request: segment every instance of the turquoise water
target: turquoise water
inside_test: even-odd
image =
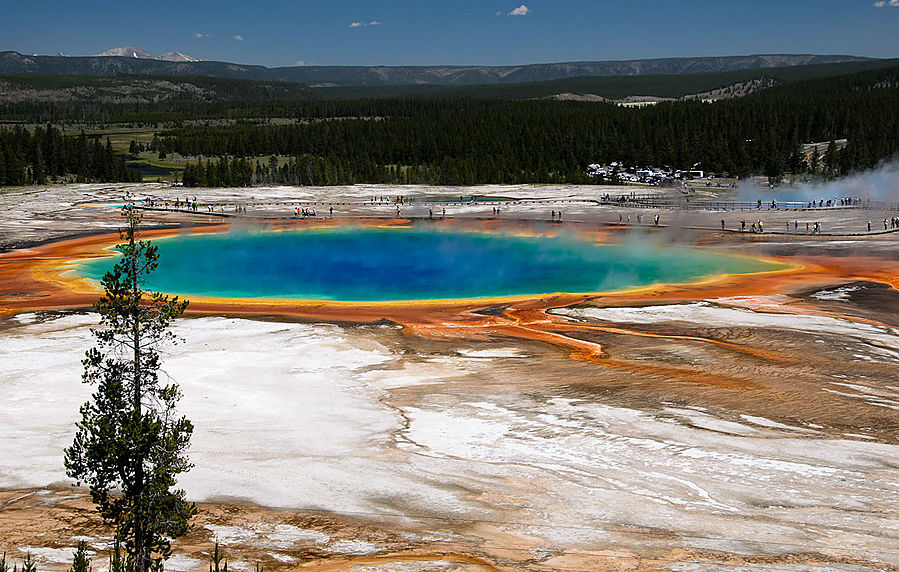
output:
[[[597,292],[668,282],[685,282],[720,273],[748,273],[775,269],[774,265],[762,261],[721,255],[696,249],[645,246],[601,245],[574,237],[523,237],[503,234],[409,229],[341,229],[270,232],[252,234],[232,233],[179,236],[153,241],[159,247],[160,265],[146,285],[147,289],[184,295],[247,298],[286,298],[358,301],[417,300],[512,296],[563,292]],[[84,262],[77,274],[98,280],[115,263],[112,257]]]

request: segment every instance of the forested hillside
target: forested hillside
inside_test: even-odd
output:
[[[38,127],[32,131],[19,128],[0,130],[0,185],[15,185],[40,184],[61,178],[75,182],[119,182],[140,181],[140,173],[127,169],[123,160],[114,153],[108,141],[104,144],[98,139],[89,139],[83,134],[76,137],[64,136],[53,126]]]
[[[360,101],[307,105],[302,116],[332,119],[287,125],[240,124],[179,128],[162,133],[157,142],[158,150],[189,156],[247,157],[270,154],[295,158],[277,171],[260,162],[249,182],[265,180],[295,184],[330,184],[364,182],[400,182],[454,184],[542,182],[586,182],[585,165],[621,161],[629,165],[667,165],[684,170],[699,162],[704,170],[739,175],[758,173],[774,177],[808,169],[800,152],[802,142],[849,139],[847,147],[828,155],[820,168],[834,175],[867,168],[899,152],[899,67],[841,81],[839,86],[810,82],[796,88],[785,86],[756,96],[712,103],[676,102],[641,108],[627,108],[609,104],[545,101],[510,102],[469,99]],[[204,179],[187,170],[185,182],[215,184],[220,181],[209,172]],[[217,168],[224,173],[226,161]]]
[[[576,77],[546,81],[496,85],[413,85],[309,87],[299,83],[206,77],[120,75],[113,77],[20,75],[0,77],[0,119],[29,122],[66,121],[96,122],[175,121],[184,117],[209,119],[227,117],[292,116],[296,114],[289,102],[349,99],[384,99],[399,98],[432,99],[462,98],[522,100],[553,97],[561,94],[592,95],[611,100],[622,100],[635,96],[674,99],[724,91],[732,87],[754,85],[759,88],[821,78],[844,76],[861,70],[891,68],[899,64],[899,60],[872,60],[870,61],[673,75],[645,75],[594,77]],[[738,89],[728,97],[747,94]]]
[[[329,99],[265,97],[266,89],[241,80],[206,80],[199,89],[233,92],[234,99],[207,101],[186,95],[166,101],[117,103],[81,102],[74,104],[29,101],[11,102],[0,107],[0,113],[28,118],[19,121],[76,124],[88,117],[103,118],[107,125],[143,126],[149,136],[131,147],[132,154],[179,157],[170,167],[182,171],[185,183],[199,185],[398,183],[458,184],[593,181],[586,174],[587,164],[621,161],[628,165],[663,166],[686,170],[699,162],[705,171],[736,175],[759,174],[775,177],[811,169],[831,175],[868,168],[899,152],[899,66],[834,77],[789,81],[752,95],[712,102],[674,101],[641,108],[625,107],[609,103],[467,97]],[[64,136],[52,126],[31,131],[23,128],[0,130],[0,160],[3,185],[67,176],[85,180],[127,180],[132,175],[108,162],[113,150],[81,137]],[[802,143],[848,139],[847,147],[827,153],[820,163],[809,166],[801,154]],[[107,157],[86,162],[83,157]]]
[[[151,76],[199,76],[303,83],[308,85],[371,86],[430,84],[437,85],[465,85],[532,82],[574,77],[661,74],[671,75],[729,71],[733,70],[787,67],[821,64],[865,64],[878,62],[869,58],[845,55],[769,54],[738,56],[665,58],[622,61],[584,61],[504,66],[299,66],[268,68],[263,66],[211,61],[167,61],[122,56],[83,57],[26,55],[9,51],[0,53],[0,74],[117,76],[126,74]]]

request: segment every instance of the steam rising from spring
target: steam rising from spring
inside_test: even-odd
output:
[[[870,200],[893,202],[899,201],[899,160],[883,163],[874,169],[851,175],[842,179],[819,184],[804,185],[800,190],[810,198],[857,197]]]
[[[740,187],[738,194],[740,200],[752,201],[759,199],[766,201],[773,199],[788,201],[798,201],[829,200],[849,197],[864,200],[892,202],[899,202],[899,158],[891,161],[882,163],[873,169],[853,174],[833,181],[804,183],[795,188],[782,187],[769,191],[744,185]]]

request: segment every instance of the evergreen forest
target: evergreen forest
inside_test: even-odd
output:
[[[629,166],[652,166],[686,170],[698,164],[706,172],[741,176],[756,174],[774,178],[811,171],[831,177],[866,169],[895,156],[899,148],[899,66],[832,77],[788,81],[746,96],[714,101],[674,100],[641,107],[622,106],[611,102],[466,96],[325,98],[302,95],[313,88],[298,90],[292,99],[253,98],[210,101],[199,98],[162,102],[0,103],[0,118],[25,125],[0,129],[0,184],[13,185],[56,180],[128,181],[135,177],[111,148],[96,139],[61,134],[54,124],[83,125],[87,121],[152,128],[152,141],[140,145],[162,158],[174,154],[181,158],[178,175],[188,186],[247,186],[258,184],[327,185],[363,183],[470,184],[505,183],[599,183],[586,174],[588,164],[621,162]],[[849,140],[842,149],[832,143],[828,153],[810,159],[801,152],[804,143],[842,140]],[[237,96],[254,92],[239,83]]]
[[[139,172],[127,168],[125,161],[114,152],[108,140],[103,144],[99,138],[89,138],[82,133],[78,136],[63,135],[53,124],[29,129],[18,127],[11,129],[0,129],[0,185],[9,186],[36,184],[43,184],[49,181],[84,182],[133,182],[141,180]]]

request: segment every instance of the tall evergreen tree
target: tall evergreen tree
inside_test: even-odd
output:
[[[82,540],[78,544],[76,551],[73,555],[73,562],[68,572],[91,572],[90,560],[87,555],[87,549],[86,542]]]
[[[188,302],[143,290],[145,279],[158,265],[157,247],[138,239],[140,214],[129,204],[122,208],[126,226],[119,232],[124,242],[118,246],[123,258],[103,278],[104,295],[93,305],[100,318],[100,326],[92,331],[98,345],[86,352],[82,381],[97,386],[91,400],[83,405],[73,445],[65,450],[65,466],[70,477],[88,484],[92,498],[104,520],[115,526],[116,540],[122,543],[132,569],[137,572],[148,572],[171,554],[170,539],[185,535],[197,507],[186,501],[182,490],[174,490],[177,475],[192,467],[185,455],[194,426],[184,417],[178,417],[175,408],[181,392],[176,384],[161,384],[158,376],[160,343],[177,341],[169,329],[170,322],[183,314]]]

